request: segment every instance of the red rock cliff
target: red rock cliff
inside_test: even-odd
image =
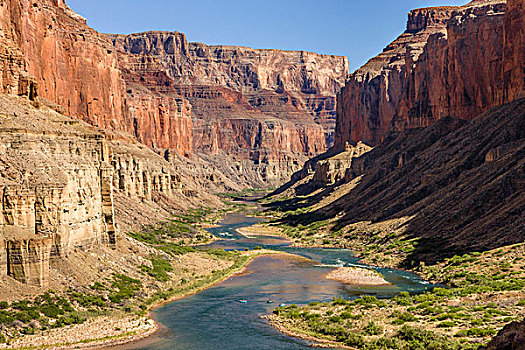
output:
[[[410,13],[406,31],[380,54],[354,73],[339,96],[335,144],[342,148],[347,140],[362,141],[377,145],[388,131],[427,126],[448,115],[469,120],[492,107],[513,99],[523,91],[523,3],[519,1],[509,2],[509,13],[505,15],[506,5],[504,1],[476,0],[463,7],[443,7],[414,10]]]
[[[232,156],[235,161],[251,160],[265,179],[277,182],[283,181],[308,157],[321,153],[332,143],[335,115],[335,94],[343,84],[348,71],[348,63],[345,57],[319,55],[314,53],[274,50],[258,50],[244,47],[226,46],[209,46],[199,43],[188,43],[183,33],[150,32],[128,35],[109,35],[118,51],[121,67],[128,72],[127,82],[131,76],[141,77],[154,75],[162,78],[150,86],[176,92],[191,102],[193,113],[193,131],[195,152],[216,155],[222,152]]]
[[[503,68],[504,100],[509,101],[518,98],[525,98],[525,18],[525,2],[522,0],[507,0],[507,10],[504,24],[505,28],[504,33],[504,57]]]
[[[61,0],[0,0],[0,15],[0,53],[2,73],[0,91],[11,93],[23,93],[22,89],[27,89],[30,80],[37,84],[41,96],[64,107],[66,112],[99,127],[133,134],[142,142],[152,147],[176,149],[182,154],[192,151],[190,110],[187,102],[177,96],[161,95],[157,92],[149,93],[147,88],[130,87],[126,86],[115,49],[106,36],[100,34],[87,26],[85,19],[75,13]]]

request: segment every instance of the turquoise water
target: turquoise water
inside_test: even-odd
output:
[[[295,254],[309,259],[292,258],[285,256],[265,256],[257,259],[247,266],[247,274],[232,277],[214,287],[192,296],[168,304],[154,311],[154,318],[166,328],[152,337],[140,342],[118,347],[112,349],[146,349],[151,350],[178,349],[182,350],[249,349],[306,349],[310,347],[308,342],[284,335],[272,328],[262,316],[270,313],[278,304],[303,304],[312,301],[329,301],[335,297],[354,298],[365,294],[374,295],[380,298],[391,298],[401,291],[420,292],[432,286],[415,275],[404,271],[390,269],[376,268],[393,285],[376,287],[363,287],[347,285],[334,281],[324,279],[322,276],[338,266],[366,266],[358,262],[348,250],[338,249],[300,248],[289,247],[287,241],[279,238],[263,236],[255,238],[247,238],[237,233],[236,229],[258,223],[260,219],[238,214],[230,214],[219,226],[208,230],[222,239],[208,246],[218,248],[243,250],[260,246]],[[246,299],[247,303],[239,303],[240,299]],[[275,304],[268,304],[267,300],[274,300]]]

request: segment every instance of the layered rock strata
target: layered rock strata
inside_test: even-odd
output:
[[[338,217],[337,228],[360,222],[381,222],[401,218],[410,218],[404,223],[406,236],[414,240],[416,249],[407,259],[406,264],[423,262],[432,263],[453,255],[476,251],[484,251],[521,242],[525,239],[525,125],[525,99],[519,99],[488,111],[471,122],[447,117],[428,127],[407,130],[399,135],[388,135],[381,144],[353,161],[346,171],[343,185],[359,177],[359,182],[343,196],[319,210],[307,214],[298,219],[303,224],[313,218],[317,220]]]
[[[2,194],[0,224],[0,274],[12,277],[21,282],[45,287],[49,277],[49,259],[66,258],[72,249],[86,250],[102,244],[115,246],[117,239],[117,223],[126,224],[140,217],[140,213],[132,213],[130,218],[116,218],[114,195],[120,196],[119,206],[128,206],[132,201],[142,203],[152,211],[167,208],[168,212],[162,212],[165,218],[174,209],[190,208],[194,205],[218,205],[187,179],[162,157],[134,141],[128,140],[95,130],[87,124],[61,114],[45,106],[35,107],[38,103],[25,98],[19,98],[0,95],[0,181]]]
[[[261,181],[276,184],[282,181],[307,158],[321,153],[332,143],[335,113],[335,95],[344,82],[348,69],[348,63],[345,57],[328,56],[305,52],[292,52],[277,50],[257,50],[243,47],[209,46],[199,43],[188,43],[183,33],[149,32],[124,36],[116,35],[109,36],[119,53],[120,65],[126,73],[126,81],[148,83],[148,88],[163,93],[173,91],[191,102],[193,122],[193,144],[196,153],[213,156],[223,152],[231,155],[238,165],[247,159],[252,162],[250,171],[258,173]]]
[[[505,1],[488,1],[476,0],[463,7],[443,7],[414,10],[409,15],[407,30],[378,56],[374,58],[352,75],[339,97],[335,143],[337,147],[343,147],[346,141],[363,141],[373,145],[378,144],[386,133],[393,130],[397,131],[430,125],[441,118],[448,116],[471,120],[484,111],[520,96],[523,86],[523,45],[523,4],[519,1],[510,1],[507,15]]]
[[[96,126],[133,135],[136,139],[159,152],[167,149],[188,156],[195,152],[209,156],[227,153],[233,155],[231,161],[240,165],[249,159],[252,172],[258,174],[259,181],[278,183],[290,174],[288,166],[320,153],[332,144],[335,121],[335,94],[343,84],[349,69],[346,58],[303,52],[291,52],[276,50],[257,50],[239,47],[213,46],[188,42],[183,34],[158,32],[118,36],[102,35],[87,26],[86,20],[74,12],[61,0],[2,0],[0,8],[0,53],[1,63],[0,92],[25,94],[29,89],[45,98],[63,107],[63,111]],[[244,139],[257,139],[257,142],[245,142]]]
[[[76,121],[51,111],[35,114],[28,102],[1,96],[0,129],[0,146],[2,195],[0,224],[5,255],[0,260],[5,263],[4,273],[22,282],[46,286],[50,256],[65,257],[73,246],[88,248],[97,244],[115,244],[115,231],[113,215],[112,191],[113,181],[109,150],[103,136],[80,125]]]
[[[370,151],[371,147],[361,142],[360,143],[353,145],[346,142],[344,150],[333,148],[323,154],[306,161],[302,169],[294,173],[289,181],[270,194],[268,196],[274,196],[283,194],[287,196],[302,196],[310,194],[321,188],[335,185],[346,180],[348,168],[356,168],[357,164],[361,164],[359,158],[364,154]]]
[[[139,84],[128,86],[125,82],[116,51],[107,37],[88,27],[85,19],[75,13],[61,0],[1,0],[0,5],[0,65],[2,73],[0,88],[0,92],[24,95],[36,85],[41,96],[62,107],[64,112],[79,118],[93,125],[110,130],[131,134],[149,147],[170,148],[184,154],[192,151],[191,124],[191,110],[188,102],[174,94],[161,95]]]

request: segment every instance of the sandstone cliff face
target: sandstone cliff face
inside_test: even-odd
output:
[[[1,0],[0,19],[1,92],[25,95],[37,93],[65,109],[61,110],[101,128],[132,135],[143,144],[160,152],[168,148],[188,157],[195,152],[216,157],[221,152],[233,154],[232,162],[239,164],[247,160],[253,161],[250,171],[259,174],[260,181],[275,185],[289,175],[288,165],[324,151],[332,142],[335,119],[335,94],[343,84],[348,71],[347,58],[303,52],[289,52],[277,50],[257,50],[240,47],[212,46],[188,42],[183,34],[155,32],[125,36],[102,35],[88,27],[85,20],[74,12],[61,0]],[[268,136],[251,145],[241,140],[258,136]],[[274,129],[266,128],[267,121],[280,126]]]
[[[335,145],[341,148],[346,140],[362,141],[377,145],[389,130],[397,131],[429,125],[446,116],[470,120],[486,110],[512,99],[523,80],[523,63],[516,62],[523,51],[523,41],[518,41],[520,31],[519,24],[521,18],[515,14],[523,9],[514,5],[512,20],[505,16],[505,1],[483,1],[479,0],[462,7],[444,7],[415,10],[410,13],[406,32],[390,45],[379,55],[353,74],[339,97]],[[509,61],[507,69],[504,62],[505,50]],[[503,84],[507,84],[509,92],[504,94]],[[504,69],[508,78],[504,79]]]
[[[112,177],[107,175],[110,171],[109,151],[103,136],[81,125],[76,121],[53,112],[34,113],[28,101],[1,96],[0,145],[2,198],[0,222],[2,244],[5,255],[0,260],[5,263],[3,269],[5,273],[23,282],[46,286],[50,256],[65,257],[72,247],[90,247],[96,244],[115,244],[115,228],[113,224]]]
[[[292,165],[324,151],[332,143],[335,112],[335,94],[342,85],[348,70],[347,58],[303,52],[290,52],[278,50],[256,50],[244,47],[210,46],[199,43],[188,43],[183,33],[149,32],[125,36],[115,35],[109,36],[119,53],[121,67],[128,73],[126,81],[134,76],[143,81],[145,77],[156,76],[157,82],[150,81],[148,88],[166,91],[173,91],[191,102],[193,121],[193,143],[195,152],[212,156],[223,152],[232,156],[234,162],[252,161],[251,171],[258,172],[262,181],[277,185],[299,167]]]
[[[66,113],[80,118],[93,125],[115,131],[129,133],[150,147],[171,148],[183,154],[192,152],[190,111],[189,103],[177,96],[161,95],[157,92],[138,85],[126,86],[115,49],[107,38],[87,26],[85,19],[75,13],[61,0],[41,0],[37,1],[19,0],[2,0],[0,8],[1,27],[0,48],[2,74],[0,92],[26,94],[26,90],[37,86],[41,96],[63,107]]]
[[[160,216],[150,213],[145,214],[159,220],[169,215],[170,211],[192,207],[196,205],[218,205],[218,201],[204,194],[201,189],[162,157],[145,146],[110,133],[103,134],[85,123],[58,113],[45,106],[35,108],[36,103],[26,98],[19,98],[0,95],[0,188],[2,197],[0,205],[0,274],[10,276],[22,282],[46,287],[49,276],[49,260],[67,257],[72,248],[89,249],[102,244],[113,246],[117,243],[117,224],[128,228],[132,221],[146,222],[140,219],[141,213],[129,213],[120,217],[115,217],[115,208],[121,212],[134,207],[136,202],[141,203],[151,212],[162,211]],[[120,196],[119,202],[115,206],[114,195]]]
[[[64,107],[68,113],[82,118],[92,124],[107,128],[126,129],[127,123],[123,118],[125,90],[118,66],[117,56],[109,43],[95,31],[89,28],[83,18],[69,9],[63,0],[41,0],[37,1],[19,0],[2,0],[0,15],[2,19],[2,43],[22,55],[22,65],[27,72],[36,78],[41,96]],[[13,92],[13,83],[9,82],[3,86],[4,91]],[[11,72],[9,60],[3,60],[2,64],[7,65],[6,70]]]
[[[504,29],[504,54],[503,71],[504,101],[510,101],[517,98],[521,98],[525,97],[525,70],[524,66],[525,58],[525,3],[520,0],[507,0],[507,11],[505,16]]]
[[[237,91],[279,90],[309,94],[321,94],[332,95],[338,91],[348,71],[348,63],[345,57],[322,55],[301,51],[287,51],[268,49],[254,49],[236,46],[210,46],[200,43],[188,43],[184,34],[176,32],[149,32],[136,34],[111,36],[113,42],[118,51],[132,54],[124,58],[126,67],[133,71],[147,72],[164,70],[178,85],[218,85]]]

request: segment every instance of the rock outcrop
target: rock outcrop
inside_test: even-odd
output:
[[[360,176],[359,182],[343,196],[324,207],[294,219],[304,224],[314,220],[339,217],[337,228],[360,222],[383,222],[399,218],[409,218],[405,223],[406,235],[417,242],[416,249],[407,259],[406,264],[423,262],[433,263],[451,255],[475,251],[484,251],[525,241],[525,104],[525,99],[519,99],[488,111],[470,122],[449,117],[441,119],[429,127],[407,130],[398,135],[388,135],[381,144],[353,161],[351,166],[346,169],[344,184]]]
[[[506,6],[505,1],[487,1],[477,0],[461,7],[442,7],[414,10],[409,15],[407,30],[378,56],[374,58],[352,75],[339,97],[335,142],[337,147],[342,147],[346,141],[363,141],[376,146],[389,131],[398,131],[430,125],[443,117],[450,116],[470,121],[484,111],[520,96],[523,86],[523,4],[519,1],[509,1],[509,11],[505,14]]]
[[[487,346],[482,348],[484,350],[521,350],[525,348],[525,320],[519,322],[512,322],[507,325],[501,330],[498,333],[489,343]]]
[[[0,182],[2,195],[0,217],[0,274],[10,276],[22,282],[45,287],[48,280],[50,259],[67,257],[72,248],[86,250],[102,244],[115,246],[117,239],[117,223],[123,222],[123,218],[116,218],[114,196],[118,195],[122,198],[117,206],[129,206],[130,201],[145,203],[151,211],[155,211],[157,206],[169,210],[190,208],[196,205],[219,205],[212,196],[207,195],[161,156],[133,140],[127,140],[107,132],[103,133],[76,119],[65,116],[46,106],[34,107],[46,102],[42,99],[37,102],[24,98],[0,95]],[[141,218],[139,212],[127,221]]]
[[[348,169],[360,167],[355,163],[362,164],[360,157],[371,150],[371,147],[361,142],[354,145],[346,143],[344,150],[332,148],[327,152],[311,159],[306,161],[302,169],[294,173],[289,181],[267,196],[274,196],[283,194],[286,196],[301,196],[308,195],[321,188],[336,185],[347,179]]]
[[[112,197],[113,181],[109,149],[102,135],[71,119],[52,111],[36,113],[27,100],[0,97],[0,146],[2,194],[0,225],[5,257],[0,259],[6,264],[3,272],[22,282],[41,285],[46,284],[50,256],[65,257],[73,246],[88,248],[96,244],[116,244]]]

